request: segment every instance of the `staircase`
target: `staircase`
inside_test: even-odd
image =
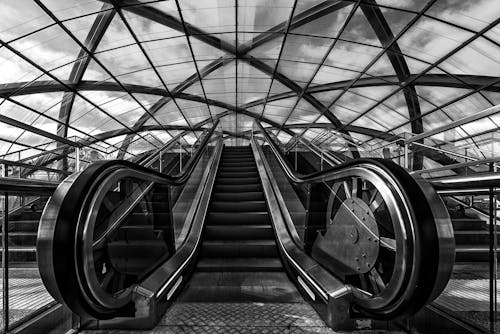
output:
[[[452,222],[454,230],[456,246],[456,262],[489,262],[489,233],[487,224],[483,221],[481,219],[468,217],[462,217],[460,218],[453,218]]]
[[[489,260],[489,236],[488,225],[483,220],[469,215],[461,210],[457,210],[448,204],[448,209],[452,221],[454,232],[456,247],[456,263],[473,263],[482,262],[487,263]]]
[[[12,268],[37,268],[36,255],[36,243],[38,227],[40,218],[47,199],[44,197],[40,197],[14,211],[9,214],[9,232],[8,236],[9,254],[9,266]]]

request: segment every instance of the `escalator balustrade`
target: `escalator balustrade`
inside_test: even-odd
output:
[[[400,167],[383,160],[361,159],[345,163],[330,170],[309,175],[297,175],[284,163],[277,147],[267,138],[268,144],[290,181],[297,183],[322,183],[327,191],[323,220],[311,222],[320,227],[310,248],[305,250],[296,240],[293,224],[280,225],[284,210],[271,195],[272,174],[265,168],[266,162],[257,139],[253,137],[252,146],[223,148],[220,139],[204,172],[205,180],[199,185],[186,218],[193,223],[174,233],[170,185],[184,183],[189,176],[171,177],[131,163],[118,161],[97,163],[65,180],[47,204],[38,238],[39,262],[43,281],[55,299],[68,305],[72,311],[84,317],[97,319],[132,318],[142,312],[150,323],[161,319],[161,312],[177,302],[264,302],[305,303],[304,298],[328,303],[327,324],[333,324],[332,313],[337,311],[359,317],[386,320],[414,314],[441,293],[449,277],[454,251],[451,224],[443,204],[426,181],[414,179]],[[200,157],[198,151],[187,164],[191,174]],[[200,144],[199,152],[203,152],[214,130]],[[175,234],[185,235],[183,243],[176,246]],[[340,306],[331,306],[339,296],[343,298]],[[298,291],[293,286],[292,281],[302,286]]]

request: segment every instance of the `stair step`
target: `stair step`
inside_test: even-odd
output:
[[[260,240],[267,239],[274,239],[274,234],[271,225],[240,225],[242,226],[234,225],[207,225],[205,232],[205,240],[237,240],[260,239]]]
[[[236,241],[232,240],[209,240],[202,243],[201,254],[204,257],[258,257],[277,257],[278,255],[277,248],[274,240],[240,240]]]
[[[240,162],[242,161],[229,162],[221,161],[220,165],[222,168],[233,167],[239,168],[240,167],[254,167],[256,166],[255,162]]]
[[[222,177],[217,177],[216,181],[215,179],[215,184],[230,184],[237,185],[256,184],[260,184],[260,181],[258,177],[242,177],[238,178],[230,177],[232,178]]]
[[[17,220],[15,221],[9,221],[9,231],[12,232],[37,232],[38,230],[39,220]]]
[[[257,172],[257,167],[252,165],[253,166],[243,166],[245,167],[237,166],[236,167],[230,166],[224,166],[220,165],[218,170],[219,174],[223,173],[242,172],[247,172],[251,173],[253,172]]]
[[[215,201],[225,201],[229,202],[248,201],[264,201],[264,196],[262,192],[244,192],[234,193],[226,192],[223,192],[219,193],[214,193],[212,196],[212,200]]]
[[[486,229],[487,226],[485,222],[479,219],[469,218],[458,218],[460,219],[454,218],[456,219],[452,219],[452,223],[454,230],[475,230]]]
[[[227,162],[228,161],[236,161],[234,162],[243,161],[248,161],[255,162],[253,155],[235,155],[237,156],[231,155],[224,155],[221,157],[221,161]]]
[[[128,241],[122,240],[112,241],[107,243],[107,247],[108,253],[110,257],[121,258],[145,258],[158,256],[162,255],[167,252],[167,247],[164,240],[158,239],[154,240],[138,240]]]
[[[256,212],[267,211],[267,207],[265,201],[252,201],[234,202],[212,201],[210,208],[210,212],[236,212],[241,213],[252,212]]]
[[[9,246],[8,253],[9,262],[36,262],[36,247],[34,246]],[[2,247],[0,248],[0,255],[3,251]]]
[[[151,226],[154,224],[154,220],[157,219],[161,222],[162,221],[169,221],[170,217],[170,214],[166,212],[159,212],[155,213],[149,212],[133,212],[128,216],[127,221],[127,225],[146,226],[144,225]]]
[[[490,236],[489,231],[485,230],[474,230],[466,231],[460,230],[454,232],[455,241],[457,245],[489,245]],[[500,238],[500,232],[497,232],[497,238]]]
[[[214,187],[214,192],[219,193],[225,192],[226,193],[231,193],[252,192],[262,192],[262,186],[260,183],[258,184],[234,185],[216,184]]]
[[[245,272],[268,271],[282,271],[283,269],[281,262],[278,258],[206,258],[202,258],[197,265],[197,271],[211,271],[238,272],[236,271]]]
[[[257,170],[250,172],[219,172],[217,176],[217,177],[226,178],[234,178],[257,177],[258,179],[259,175]]]
[[[155,238],[155,233],[152,225],[125,225],[120,227],[117,233],[117,238],[120,240],[132,241],[133,240],[150,240]]]
[[[12,247],[13,246],[32,246],[36,245],[37,236],[37,232],[13,232],[9,231],[8,238],[9,240],[8,244]],[[3,242],[1,238],[2,234],[1,232],[0,235],[0,245],[3,245]]]
[[[259,212],[243,213],[245,214],[234,212],[209,212],[207,216],[207,224],[210,225],[266,225],[266,224],[270,225],[270,219],[267,210],[264,212]]]
[[[43,207],[42,209],[34,211],[28,210],[30,211],[27,210],[15,215],[17,221],[18,220],[39,220],[41,216]]]
[[[456,257],[455,262],[489,262],[489,245],[478,246],[480,245],[456,245]]]

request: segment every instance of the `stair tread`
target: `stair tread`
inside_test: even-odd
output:
[[[36,246],[13,246],[9,245],[8,247],[8,251],[11,252],[36,252]],[[2,248],[0,248],[0,252],[2,252]]]
[[[224,240],[220,239],[222,240],[204,240],[203,243],[206,244],[222,244],[231,245],[235,244],[248,245],[274,245],[276,244],[274,239],[260,239],[254,240],[256,239],[242,240]]]
[[[462,244],[460,245],[456,245],[456,252],[461,252],[468,251],[466,252],[485,251],[489,251],[489,245],[466,245]]]
[[[204,258],[200,259],[198,263],[198,267],[215,267],[213,266],[222,267],[233,267],[237,265],[243,265],[246,267],[267,267],[282,268],[281,261],[277,258],[268,258],[260,257],[256,258],[248,257],[244,257],[240,258]]]

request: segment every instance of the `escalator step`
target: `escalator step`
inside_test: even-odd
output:
[[[254,167],[256,166],[254,161],[248,162],[234,161],[236,162],[229,162],[221,161],[220,165],[222,168],[231,167]]]
[[[269,239],[273,240],[274,236],[272,228],[270,225],[244,225],[240,226],[236,225],[207,225],[205,232],[205,240],[239,240],[258,239],[262,240],[265,239]]]
[[[240,171],[234,172],[219,172],[217,176],[218,177],[229,178],[233,178],[252,177],[259,177],[258,171],[256,169],[255,171],[248,172],[250,171],[244,172],[238,172]]]
[[[241,213],[252,212],[258,212],[267,211],[267,207],[265,201],[255,201],[233,202],[225,202],[213,201],[210,206],[210,212],[237,212]]]
[[[262,187],[260,183],[258,184],[236,185],[222,185],[216,184],[214,187],[214,192],[218,193],[223,192],[229,193],[250,192],[262,192]]]
[[[197,271],[205,271],[244,272],[269,271],[282,271],[283,269],[281,262],[278,258],[206,258],[208,259],[201,258],[197,265]]]
[[[226,162],[255,162],[255,160],[253,156],[247,155],[249,156],[223,156],[221,157],[221,161]]]
[[[214,193],[212,196],[212,200],[215,201],[238,202],[239,201],[264,201],[264,194],[261,192],[245,192],[233,193],[227,192],[223,192],[221,193]]]
[[[219,166],[219,170],[218,171],[219,173],[234,172],[247,172],[251,173],[253,172],[257,172],[257,170],[256,166],[251,165],[253,166],[235,167],[230,167],[232,166],[227,167]]]
[[[257,184],[261,184],[258,177],[242,177],[238,178],[230,177],[232,178],[222,177],[217,177],[216,181],[215,182],[218,186],[219,184],[238,185]]]
[[[269,216],[267,210],[264,212],[254,212],[241,214],[236,212],[209,212],[207,216],[207,224],[210,225],[270,225],[270,221]]]
[[[235,241],[231,240],[211,240],[209,241],[204,241],[201,247],[201,255],[204,257],[210,257],[214,258],[221,257],[277,257],[278,255],[276,245],[274,240],[239,240]]]

